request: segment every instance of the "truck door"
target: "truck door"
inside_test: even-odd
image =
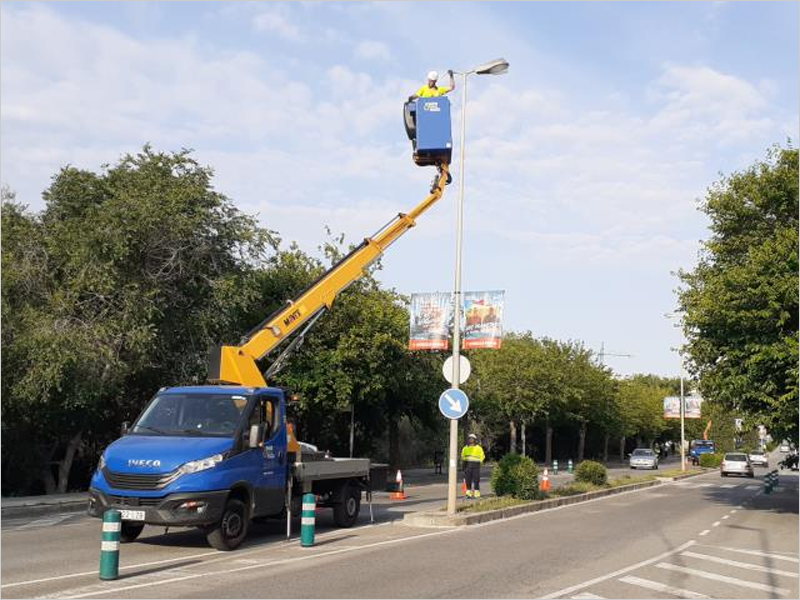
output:
[[[251,417],[250,424],[264,424],[266,433],[263,446],[256,451],[258,463],[258,474],[254,485],[255,499],[255,514],[259,516],[278,514],[284,509],[287,465],[286,448],[286,434],[280,400],[276,397],[264,395],[260,397]]]

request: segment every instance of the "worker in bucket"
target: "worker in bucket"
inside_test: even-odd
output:
[[[485,457],[483,449],[477,441],[477,436],[474,434],[469,434],[467,444],[462,450],[461,456],[464,470],[464,475],[467,498],[480,498],[480,469]]]
[[[430,71],[427,75],[427,83],[421,87],[419,89],[411,98],[412,99],[423,97],[435,97],[444,95],[454,90],[455,88],[455,82],[452,70],[448,70],[448,73],[450,81],[450,86],[437,86],[437,83],[439,76],[437,71]]]

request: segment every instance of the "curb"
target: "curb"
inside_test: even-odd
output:
[[[405,514],[402,523],[414,527],[436,528],[468,526],[512,517],[523,514],[530,513],[583,502],[618,494],[661,485],[673,480],[705,474],[701,472],[677,476],[673,478],[669,477],[602,490],[594,491],[576,495],[537,501],[505,508],[477,513],[456,515],[451,516],[442,511],[425,511]]]
[[[0,510],[0,515],[3,519],[20,517],[37,516],[52,514],[72,512],[85,512],[88,504],[88,499],[84,498],[79,500],[67,500],[55,503],[45,503],[5,507]]]

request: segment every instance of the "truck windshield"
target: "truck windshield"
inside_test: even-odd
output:
[[[157,396],[150,404],[132,429],[132,433],[143,435],[196,436],[229,437],[235,432],[247,402],[247,397],[242,395],[191,393],[183,394],[165,394]]]

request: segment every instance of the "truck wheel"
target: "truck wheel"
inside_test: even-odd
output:
[[[355,486],[350,484],[346,484],[342,496],[342,501],[334,505],[333,510],[334,522],[338,527],[347,528],[352,527],[355,523],[360,512],[361,490]]]
[[[135,541],[144,529],[144,523],[138,523],[126,521],[123,521],[121,525],[120,541],[123,543],[129,543]]]
[[[226,504],[222,517],[219,523],[215,524],[207,534],[207,541],[214,549],[225,551],[233,550],[239,546],[245,538],[248,531],[249,521],[246,508],[242,501],[235,499],[229,499]]]

